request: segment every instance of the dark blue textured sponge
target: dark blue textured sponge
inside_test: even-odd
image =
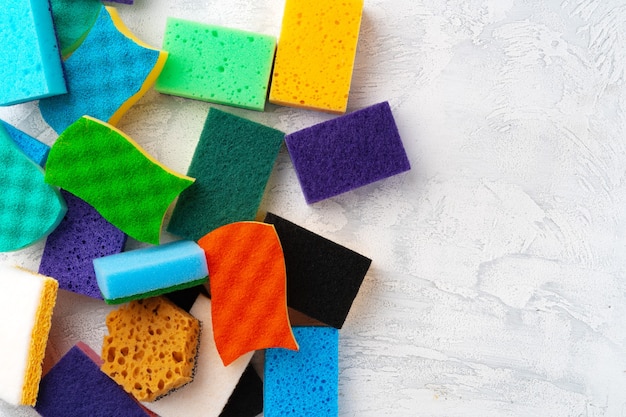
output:
[[[74,346],[42,379],[35,409],[43,417],[110,417],[114,416],[135,417],[145,417],[149,416],[132,397],[125,392],[123,388],[103,373],[95,363],[78,347]]]
[[[264,417],[283,417],[287,416],[296,417],[312,416],[321,417],[336,417],[338,413],[338,330],[327,327],[295,327],[293,331],[299,346],[299,351],[294,351],[278,348],[266,350],[264,373]]]
[[[77,293],[83,294],[93,298],[103,299],[97,283],[93,263],[93,259],[122,252],[128,236],[103,218],[92,206],[65,190],[60,190],[67,204],[68,209],[64,218],[56,229],[48,236],[39,268],[39,273],[45,275],[53,277],[59,282],[60,288]]]
[[[287,135],[285,141],[303,191],[306,201],[310,204],[409,170],[410,165],[388,102],[383,102]]]

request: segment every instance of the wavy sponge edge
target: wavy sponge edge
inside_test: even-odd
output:
[[[152,158],[131,139],[122,132],[108,124],[85,115],[65,130],[51,148],[46,166],[45,180],[70,192],[90,204],[106,219],[121,230],[137,240],[155,244],[159,243],[160,230],[166,210],[177,195],[193,183],[193,179],[176,173],[165,167]]]
[[[167,52],[154,49],[137,39],[122,22],[115,8],[103,7],[93,27],[81,45],[64,63],[69,93],[61,96],[52,97],[39,101],[39,107],[43,118],[58,134],[83,115],[88,115],[115,125],[126,111],[145,94],[154,83],[167,59]]]
[[[0,15],[0,77],[2,81],[0,88],[0,105],[11,105],[43,98],[67,92],[61,60],[48,0],[12,0],[3,4],[3,9]]]

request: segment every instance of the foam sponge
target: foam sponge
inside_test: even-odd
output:
[[[0,77],[3,81],[0,85],[0,105],[10,105],[66,93],[66,88],[60,54],[58,47],[48,0],[11,0],[10,6],[5,2],[0,18]]]
[[[207,281],[208,271],[204,251],[193,241],[179,241],[156,246],[119,253],[99,258],[93,260],[97,281],[105,301],[109,304],[117,304],[140,298],[145,298],[199,285]]]
[[[59,225],[47,238],[39,268],[39,274],[51,276],[58,280],[60,288],[94,298],[103,299],[97,284],[93,263],[93,259],[122,252],[127,239],[127,235],[106,220],[91,206],[79,198],[64,190],[60,190],[69,210]]]
[[[255,417],[263,412],[263,383],[253,366],[249,365],[241,376],[240,380],[219,417]]]
[[[205,251],[210,274],[210,292],[212,299],[212,315],[216,346],[223,361],[226,366],[243,354],[253,350],[271,347],[298,348],[292,333],[287,313],[286,298],[286,275],[282,249],[273,225],[256,222],[237,222],[219,228],[200,239],[198,243]]]
[[[193,383],[179,389],[156,402],[144,404],[161,417],[177,417],[181,415],[181,403],[185,408],[184,413],[185,417],[218,417],[226,404],[252,357],[252,352],[241,357],[228,366],[224,366],[216,348],[212,329],[211,302],[206,296],[200,294],[190,311],[192,315],[201,321],[202,327],[197,362],[197,371],[194,377]]]
[[[39,105],[43,119],[59,134],[82,116],[88,115],[115,125],[126,111],[145,94],[153,84],[167,59],[167,53],[152,48],[137,39],[124,25],[115,8],[103,7],[93,27],[81,45],[64,63],[69,94],[41,100]]]
[[[62,55],[66,57],[76,50],[85,38],[95,22],[102,8],[102,2],[99,0],[51,0],[50,2],[54,25]]]
[[[269,80],[277,40],[271,36],[211,25],[208,25],[170,17],[167,22],[163,44],[163,48],[169,52],[169,58],[155,85],[156,90],[163,93],[261,111],[264,110]]]
[[[137,240],[158,244],[161,226],[167,208],[179,193],[192,184],[193,180],[168,169],[149,156],[130,138],[110,125],[86,116],[81,118],[64,131],[51,148],[46,167],[45,180],[70,192],[90,204],[106,219],[121,230]]]
[[[261,201],[269,177],[284,137],[282,132],[234,115],[211,108],[208,115],[188,171],[188,175],[196,178],[196,182],[181,194],[172,214],[167,230],[188,240],[196,240],[220,226],[234,222],[254,219]]]
[[[265,222],[273,224],[283,247],[287,276],[287,297],[289,306],[311,317],[336,328],[341,328],[371,263],[370,259],[338,244],[271,213],[267,213]]]
[[[360,110],[304,129],[286,136],[285,141],[306,200],[310,204],[406,171],[411,168],[388,103],[384,102]]]
[[[50,147],[8,123],[0,120],[0,126],[4,127],[11,138],[26,155],[37,164],[43,167],[48,155]]]
[[[15,405],[34,405],[37,397],[42,371],[42,366],[51,323],[51,318],[56,299],[58,284],[54,279],[33,273],[16,267],[0,264],[0,370],[0,399]]]
[[[267,349],[265,356],[264,379],[264,417],[295,416],[305,416],[334,417],[338,415],[338,330],[327,327],[295,327],[294,331],[300,347],[300,351],[294,352],[282,349]]]
[[[364,0],[287,0],[284,13],[270,91],[270,102],[283,105],[313,109],[336,113],[344,113],[347,106]]]
[[[198,344],[200,328],[199,321],[163,297],[155,297],[142,300],[133,301],[110,313],[106,320],[109,335],[104,338],[102,353],[103,364],[101,369],[127,391],[140,401],[152,401],[174,389],[181,387],[192,380]]]
[[[17,250],[26,247],[51,233],[61,221],[66,211],[66,205],[58,190],[44,182],[44,173],[42,169],[22,152],[10,137],[4,127],[0,124],[0,191],[2,195],[0,205],[0,252]]]
[[[147,417],[148,415],[139,404],[114,381],[101,371],[98,366],[85,351],[89,347],[74,345],[63,357],[42,379],[35,409],[42,417],[107,417],[114,416],[137,417]]]

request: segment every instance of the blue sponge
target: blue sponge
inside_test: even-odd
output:
[[[12,0],[3,4],[0,16],[0,80],[0,105],[11,105],[60,94],[67,93],[63,72],[60,53],[57,43],[50,7],[49,0]]]
[[[336,417],[338,413],[338,329],[326,327],[295,327],[293,331],[299,346],[300,351],[293,351],[285,349],[267,349],[265,357],[264,386],[264,417],[270,417],[297,416]]]
[[[84,352],[77,345],[72,348],[42,379],[35,409],[42,417],[108,417],[113,416],[136,417],[146,417],[150,415],[128,394],[119,385],[100,370],[98,365]]]
[[[98,284],[105,301],[109,304],[117,304],[136,299],[145,298],[199,285],[206,282],[208,274],[206,259],[204,250],[193,241],[179,241],[157,246],[120,253],[94,259],[93,263]]]
[[[26,155],[37,164],[43,167],[47,158],[50,148],[50,147],[11,125],[1,120],[0,121],[0,125],[4,126],[4,127],[11,138]]]

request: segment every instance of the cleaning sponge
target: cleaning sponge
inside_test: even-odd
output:
[[[347,105],[363,7],[363,0],[287,0],[283,17],[282,27],[277,50],[269,101],[276,104],[320,110],[336,113],[344,113]]]
[[[51,324],[51,318],[56,299],[58,284],[54,279],[33,273],[16,267],[0,264],[0,370],[0,399],[12,404],[34,405],[37,397],[46,345]]]
[[[167,208],[179,193],[193,183],[193,179],[175,173],[160,164],[148,155],[135,142],[120,131],[101,121],[86,116],[79,119],[62,133],[52,147],[47,161],[45,178],[46,182],[56,185],[70,192],[90,204],[106,219],[121,230],[137,240],[158,244],[161,226]]]
[[[208,272],[204,251],[193,241],[179,241],[156,246],[111,255],[99,258],[93,260],[97,281],[105,301],[109,304],[119,304],[133,299],[137,299],[200,285],[207,280]]]
[[[285,141],[306,200],[310,204],[331,197],[408,170],[410,165],[388,103],[383,102],[349,114],[309,127],[286,136]]]
[[[88,115],[115,125],[126,111],[147,92],[160,72],[167,58],[167,53],[151,48],[136,38],[124,25],[115,8],[103,7],[93,27],[81,45],[64,63],[69,93],[65,95],[41,100],[39,105],[43,119],[59,134],[83,115]]]
[[[0,85],[0,105],[10,105],[65,93],[67,92],[63,72],[60,53],[58,47],[48,0],[12,0],[4,3],[0,15],[0,77],[3,81]]]
[[[11,138],[18,146],[29,158],[42,167],[44,166],[50,149],[50,147],[8,123],[0,120],[0,127],[4,127]]]
[[[66,205],[58,190],[45,183],[43,170],[23,153],[12,140],[2,125],[0,125],[0,189],[1,194],[0,207],[0,252],[17,250],[25,247],[44,237],[54,230],[61,221],[66,211]]]
[[[167,229],[170,232],[190,240],[196,240],[220,226],[235,222],[255,219],[266,185],[284,137],[285,133],[211,107],[187,174],[196,178],[196,182],[181,194],[176,205]]]
[[[100,0],[51,0],[50,2],[54,24],[62,55],[66,57],[72,53],[77,48],[87,35],[89,31],[94,24],[102,8],[102,4]]]
[[[262,111],[265,105],[267,90],[276,44],[275,38],[271,36],[194,22],[168,17],[163,44],[163,48],[169,52],[169,58],[155,85],[156,90],[163,93]]]

